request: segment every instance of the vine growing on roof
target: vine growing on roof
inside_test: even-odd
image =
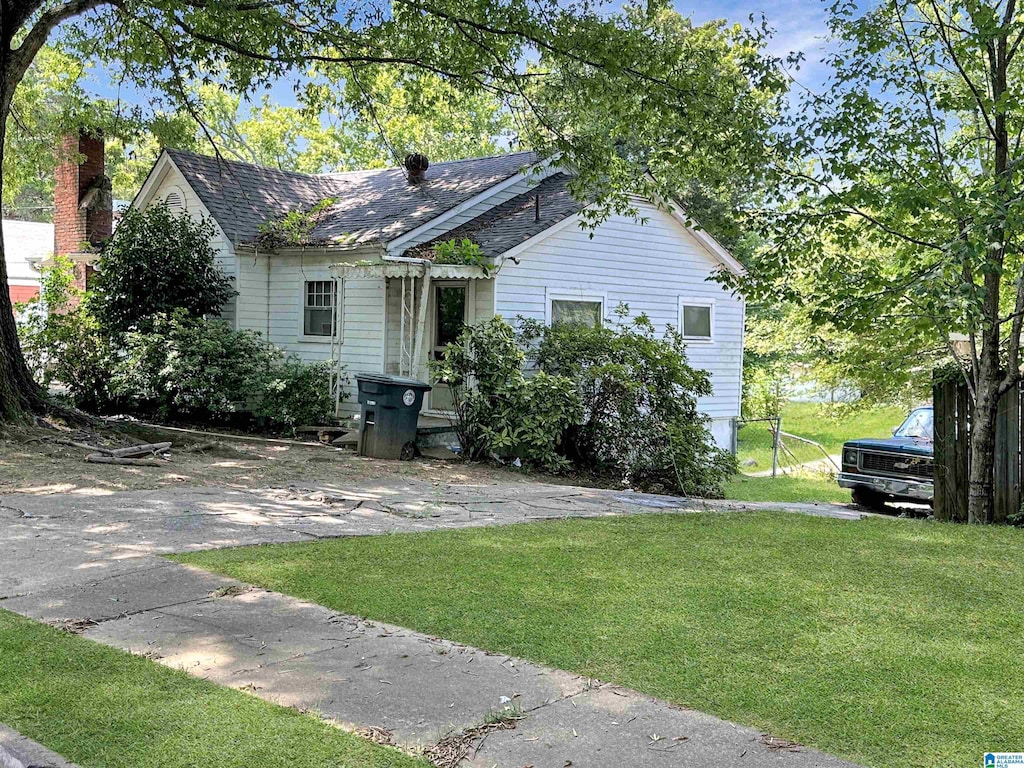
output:
[[[479,267],[488,277],[498,269],[493,260],[485,255],[480,245],[466,238],[460,240],[454,239],[440,242],[433,248],[434,264],[472,266]]]
[[[265,222],[259,226],[258,245],[270,249],[286,246],[321,245],[326,244],[326,239],[315,239],[311,237],[313,231],[324,219],[327,213],[337,202],[337,198],[329,197],[304,210],[300,209],[289,211],[280,218]]]

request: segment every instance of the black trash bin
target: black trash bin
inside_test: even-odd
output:
[[[388,459],[410,459],[414,457],[418,418],[425,393],[431,389],[430,385],[411,378],[378,374],[357,374],[358,400],[361,406],[361,423],[357,448],[359,455]]]

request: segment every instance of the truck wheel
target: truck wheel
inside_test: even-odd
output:
[[[874,511],[886,511],[885,502],[885,498],[882,494],[867,488],[858,487],[852,490],[852,502],[858,505]]]

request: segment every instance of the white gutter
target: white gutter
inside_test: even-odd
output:
[[[433,263],[431,259],[413,257],[395,256],[389,255],[385,253],[382,258],[385,261],[403,263],[407,263],[423,265],[427,267],[427,271],[429,271],[429,266]]]

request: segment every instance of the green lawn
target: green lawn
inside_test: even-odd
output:
[[[785,402],[782,411],[782,430],[820,443],[833,455],[838,454],[844,442],[853,438],[890,437],[892,428],[901,424],[907,413],[904,409],[893,407],[878,407],[843,413],[842,417],[831,416],[827,407],[814,403]],[[756,467],[742,467],[744,471],[760,471],[770,469],[772,464],[772,440],[767,423],[744,424],[739,431],[738,457],[741,463],[749,459],[756,460]],[[784,441],[801,462],[823,459],[822,453],[815,448],[790,439]],[[794,462],[783,454],[779,462],[788,465]]]
[[[389,748],[377,746],[297,711],[273,705],[246,694],[203,681],[143,658],[124,653],[0,610],[0,720],[85,768],[194,768],[205,765],[220,768],[343,768],[425,768],[426,763]]]
[[[733,477],[725,485],[725,498],[738,501],[757,501],[822,503],[826,502],[845,503],[850,502],[850,491],[839,487],[834,477],[823,473],[802,473],[797,475],[785,474],[775,477],[751,477],[740,474]]]
[[[1024,746],[1024,558],[1024,531],[876,519],[854,522],[791,515],[735,513],[644,516],[349,539],[186,554],[175,558],[351,613],[627,685],[672,702],[710,712],[874,766],[979,766],[983,751]]]

